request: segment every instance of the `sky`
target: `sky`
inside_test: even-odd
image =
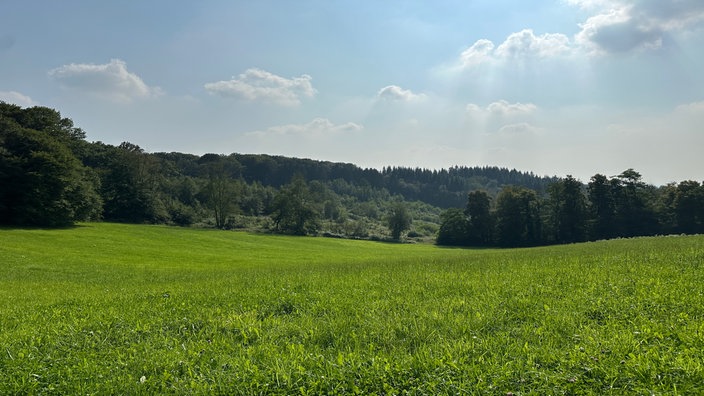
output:
[[[455,0],[417,1],[315,0],[94,1],[82,0],[0,0],[0,100],[25,107],[38,105],[55,108],[86,132],[88,140],[116,144],[127,140],[151,152],[272,154],[350,163],[365,167],[403,166],[436,169],[458,166],[499,166],[551,176],[573,175],[584,182],[597,173],[612,176],[632,167],[653,185],[704,178],[704,0]]]

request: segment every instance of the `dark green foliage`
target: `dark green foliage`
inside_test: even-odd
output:
[[[7,224],[64,225],[91,218],[118,222],[214,225],[218,228],[272,229],[289,234],[321,234],[358,238],[384,238],[387,225],[396,240],[410,227],[410,217],[418,221],[410,237],[425,242],[438,232],[438,244],[477,246],[523,246],[669,233],[704,233],[704,187],[694,180],[657,188],[643,182],[639,173],[630,168],[614,178],[596,174],[586,187],[572,177],[557,179],[496,167],[456,167],[440,170],[388,167],[381,170],[360,168],[355,165],[266,155],[238,154],[207,154],[200,156],[178,153],[148,153],[130,142],[116,146],[85,140],[86,134],[52,108],[36,107],[24,109],[0,101],[0,222]],[[442,208],[463,208],[465,212],[447,211],[440,217]]]
[[[566,178],[551,185],[548,189],[549,196],[548,203],[550,210],[550,224],[553,234],[554,242],[561,243],[571,243],[584,241],[586,238],[586,199],[583,192],[583,184],[569,175]]]
[[[469,223],[464,211],[458,208],[451,208],[444,211],[440,216],[441,224],[436,241],[437,245],[450,246],[467,246],[469,241],[468,234]]]
[[[139,146],[126,142],[116,147],[109,146],[105,149],[102,165],[102,195],[104,199],[104,216],[106,220],[135,223],[160,223],[168,221],[168,213],[159,191],[162,183],[162,176],[159,160],[143,151]]]
[[[389,209],[386,219],[387,225],[391,233],[392,238],[399,241],[403,232],[409,230],[412,224],[412,219],[405,204],[402,202],[394,202]]]
[[[641,181],[641,175],[632,169],[628,169],[618,176],[610,179],[603,175],[598,174],[593,176],[588,186],[588,194],[591,208],[590,239],[606,239],[618,236],[623,237],[654,235],[661,230],[654,207],[657,200],[655,190]]]
[[[614,187],[607,177],[601,174],[597,174],[592,177],[588,187],[588,193],[591,211],[590,232],[590,238],[594,240],[611,238],[616,235],[616,231],[613,226],[615,224],[616,212],[616,204],[614,194]]]
[[[616,213],[616,220],[619,227],[619,236],[630,237],[634,236],[655,235],[658,231],[658,225],[655,213],[651,205],[655,201],[652,189],[643,182],[640,174],[632,169],[628,169],[612,180],[615,189]]]
[[[0,187],[0,223],[19,225],[60,226],[69,225],[76,221],[98,218],[101,201],[96,191],[97,179],[91,171],[83,166],[70,149],[70,143],[73,138],[72,123],[62,120],[58,112],[49,109],[36,107],[23,110],[18,107],[0,102]]]
[[[493,242],[493,235],[494,219],[491,210],[491,199],[487,193],[483,191],[473,191],[468,194],[467,201],[467,205],[464,213],[467,219],[467,240],[470,245],[475,246],[490,246]]]
[[[677,231],[689,234],[704,233],[704,186],[694,181],[683,181],[677,186],[674,198],[673,204],[677,225]]]
[[[245,214],[251,216],[257,216],[269,214],[272,210],[272,207],[277,190],[272,187],[266,187],[257,181],[253,183],[249,184],[244,183],[242,187],[242,191],[240,199],[240,210]]]
[[[704,186],[698,182],[689,180],[676,184],[670,184],[662,188],[657,210],[662,227],[669,233],[674,233],[695,234],[704,233]]]
[[[644,236],[677,232],[692,234],[704,232],[704,187],[697,182],[687,181],[658,188],[643,183],[639,172],[629,169],[615,177],[611,178],[598,174],[592,177],[587,187],[569,175],[549,186],[545,197],[539,197],[535,191],[519,187],[504,188],[498,196],[493,208],[487,195],[477,191],[469,193],[466,211],[467,230],[462,230],[454,216],[444,215],[441,226],[442,236],[437,239],[439,244],[456,244],[465,239],[465,246],[531,246],[541,244],[566,243],[621,237]],[[476,228],[488,229],[474,225],[476,216],[483,220],[479,224],[491,224],[487,238],[482,241],[476,238]],[[447,235],[452,229],[456,236]]]
[[[319,213],[315,207],[308,187],[302,177],[294,177],[294,179],[289,185],[282,187],[274,200],[272,217],[274,222],[275,231],[288,234],[299,235],[315,234],[319,229]]]
[[[237,177],[239,173],[239,168],[237,163],[232,161],[227,161],[221,156],[213,154],[205,154],[199,161],[203,169],[203,174],[208,179],[204,191],[208,205],[211,210],[215,220],[216,227],[222,229],[226,228],[230,215],[235,211],[237,198],[240,194],[239,184],[233,180],[233,176]]]
[[[454,167],[449,169],[435,170],[416,168],[388,167],[381,170],[360,168],[352,164],[338,163],[264,155],[240,154],[233,154],[228,157],[242,165],[242,176],[247,183],[259,182],[264,185],[278,188],[290,181],[294,175],[299,175],[308,181],[316,180],[329,183],[332,190],[338,194],[353,196],[361,201],[366,201],[378,190],[385,190],[392,195],[400,195],[407,201],[422,201],[441,208],[458,207],[464,205],[467,192],[482,189],[495,196],[504,185],[517,185],[543,192],[557,178],[539,177],[531,173],[496,167]]]
[[[498,245],[506,247],[523,246],[532,246],[541,243],[541,231],[540,204],[537,195],[534,191],[523,188],[513,187],[508,187],[503,189],[497,197],[496,216],[496,240]]]

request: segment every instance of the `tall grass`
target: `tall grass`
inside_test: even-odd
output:
[[[402,245],[319,238],[301,238],[150,226],[87,224],[66,230],[0,229],[0,394],[489,394],[694,394],[704,392],[704,237],[645,238],[530,249],[502,250],[443,249],[428,245]]]

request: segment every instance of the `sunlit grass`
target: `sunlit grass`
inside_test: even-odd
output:
[[[156,393],[245,394],[564,394],[697,394],[704,388],[704,269],[704,237],[646,238],[519,250],[468,250],[318,238],[301,238],[150,226],[87,224],[67,230],[0,229],[0,394],[31,393],[75,394]]]

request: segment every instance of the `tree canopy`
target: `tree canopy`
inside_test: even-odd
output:
[[[401,202],[393,202],[388,213],[386,220],[393,239],[396,240],[400,240],[403,232],[409,230],[412,224],[412,219],[405,204]]]
[[[193,225],[221,228],[244,228],[299,235],[321,235],[358,238],[400,238],[414,225],[408,237],[430,239],[437,237],[437,244],[467,246],[523,246],[672,233],[704,233],[704,186],[698,181],[689,180],[658,187],[644,183],[640,173],[630,168],[616,176],[594,175],[586,185],[572,177],[544,177],[499,167],[456,167],[438,170],[396,167],[365,169],[349,164],[257,154],[220,154],[150,153],[128,141],[116,146],[86,140],[86,133],[54,109],[43,107],[23,108],[0,101],[0,225],[63,226],[86,220]]]
[[[69,225],[76,221],[99,218],[101,199],[97,193],[98,183],[94,174],[80,162],[71,149],[79,144],[74,140],[82,137],[81,133],[73,129],[70,121],[61,118],[59,113],[46,108],[36,107],[25,109],[0,102],[0,186],[0,222],[7,224],[47,226],[62,226]]]

